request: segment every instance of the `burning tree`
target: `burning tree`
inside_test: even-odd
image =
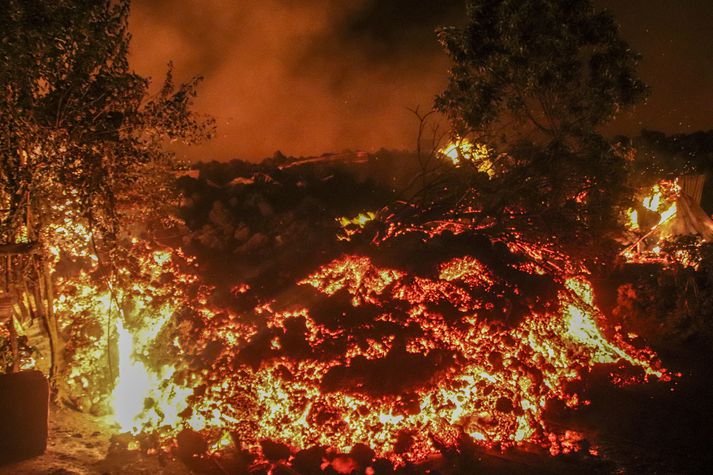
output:
[[[212,121],[196,117],[190,110],[199,78],[176,86],[170,68],[160,91],[150,95],[150,80],[131,71],[127,59],[130,37],[127,28],[129,1],[92,0],[12,1],[5,5],[0,16],[1,33],[0,52],[4,66],[0,71],[0,114],[3,119],[0,128],[0,201],[0,238],[5,245],[27,245],[35,250],[30,257],[5,262],[7,277],[19,309],[18,320],[40,317],[45,323],[52,346],[52,379],[57,375],[61,352],[54,307],[56,268],[61,258],[98,262],[104,274],[114,276],[112,263],[117,256],[122,231],[131,223],[139,223],[165,203],[168,179],[174,166],[163,146],[169,141],[194,142],[209,136]]]

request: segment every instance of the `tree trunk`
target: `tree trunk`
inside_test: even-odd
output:
[[[10,313],[8,325],[9,325],[9,328],[12,358],[11,372],[14,373],[19,371],[19,352],[18,347],[17,334],[15,326],[14,316]]]
[[[13,360],[12,367],[12,373],[19,371],[19,360],[18,337],[15,325],[14,310],[11,306],[9,314],[9,328],[11,343],[11,348]],[[6,261],[6,286],[5,291],[9,296],[10,290],[10,282],[12,278],[13,268],[12,256],[7,256]]]
[[[54,290],[49,263],[43,255],[42,259],[43,267],[43,272],[45,291],[47,320],[51,338],[54,342],[52,345],[52,363],[50,371],[50,377],[53,384],[53,388],[57,390],[57,377],[62,369],[61,344],[56,315],[54,311]]]
[[[53,393],[56,399],[59,385],[58,378],[61,368],[61,359],[59,335],[56,317],[53,311],[53,302],[52,298],[53,290],[52,286],[46,284],[50,279],[47,275],[48,265],[45,259],[41,256],[37,256],[34,263],[36,279],[37,284],[34,288],[35,303],[37,307],[38,313],[42,316],[49,338],[50,348],[51,352],[49,377],[50,383]]]

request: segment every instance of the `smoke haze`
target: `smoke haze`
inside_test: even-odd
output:
[[[279,150],[289,155],[317,155],[323,152],[357,149],[371,151],[381,148],[412,149],[416,138],[417,122],[407,108],[431,108],[434,98],[446,85],[448,61],[433,33],[436,26],[458,24],[464,14],[464,0],[133,0],[130,26],[133,36],[131,62],[136,71],[160,81],[170,60],[174,61],[177,80],[187,80],[195,75],[205,76],[196,105],[197,110],[217,118],[217,138],[202,146],[177,149],[179,156],[193,160],[225,160],[239,158],[256,161]],[[621,24],[623,36],[644,56],[640,69],[643,79],[652,86],[652,95],[646,104],[622,115],[607,132],[635,134],[643,127],[674,133],[713,128],[713,56],[709,51],[713,38],[713,11],[708,0],[595,0],[598,5],[611,9]]]
[[[130,26],[133,35],[131,64],[139,72],[160,80],[170,59],[175,63],[177,79],[185,80],[197,74],[204,76],[197,102],[197,110],[214,115],[218,126],[217,137],[211,143],[179,152],[192,159],[223,160],[237,157],[252,160],[263,158],[279,150],[292,155],[307,155],[347,149],[412,148],[418,123],[407,107],[430,108],[435,95],[445,86],[448,64],[432,30],[454,10],[445,2],[432,2],[426,7],[406,7],[407,14],[380,11],[376,1],[331,0],[327,1],[245,0],[238,1],[222,0],[185,1],[139,0],[134,2]]]

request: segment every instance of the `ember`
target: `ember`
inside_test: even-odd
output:
[[[633,245],[629,246],[623,253],[629,260],[636,260],[661,257],[661,245],[667,236],[663,229],[664,225],[673,219],[677,212],[677,198],[682,193],[677,181],[662,181],[661,183],[654,185],[648,194],[641,199],[641,204],[636,208],[629,209],[627,213],[628,217],[627,225],[630,230],[640,236]],[[647,216],[641,216],[644,212]]]

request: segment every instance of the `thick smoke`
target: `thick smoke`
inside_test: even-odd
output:
[[[448,62],[435,37],[434,28],[449,19],[459,2],[433,2],[345,0],[204,0],[200,1],[136,0],[133,5],[130,28],[133,34],[132,65],[138,71],[159,81],[169,60],[174,62],[178,79],[186,80],[197,73],[205,77],[197,102],[198,111],[212,114],[217,119],[218,137],[200,148],[178,150],[180,154],[196,160],[260,159],[278,150],[294,155],[309,155],[347,149],[412,148],[416,139],[417,121],[407,108],[430,108],[435,95],[446,85]]]

